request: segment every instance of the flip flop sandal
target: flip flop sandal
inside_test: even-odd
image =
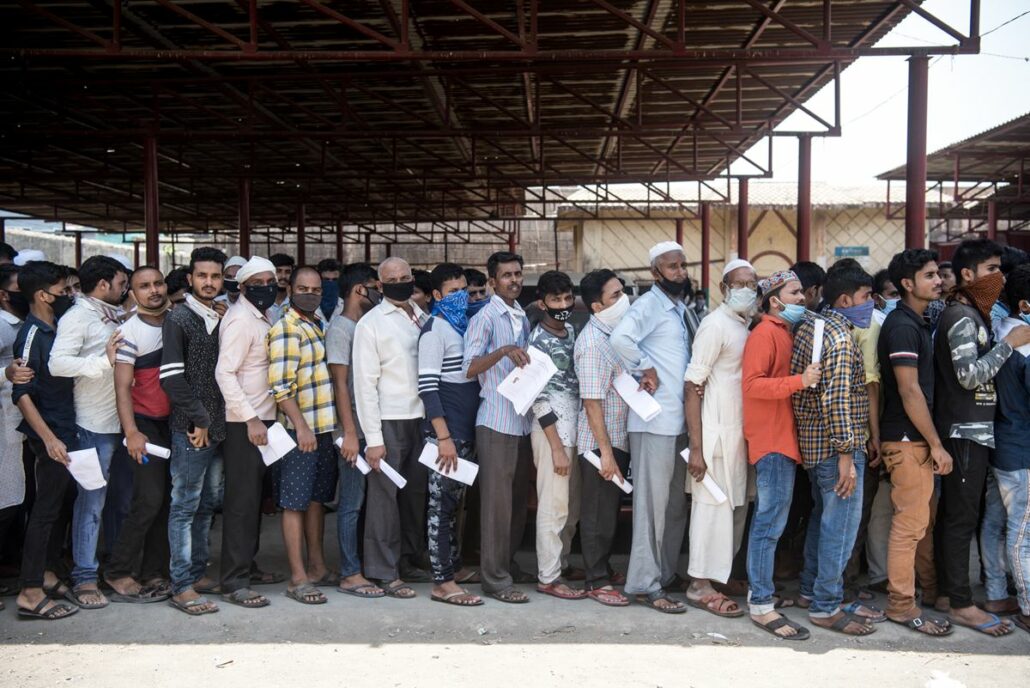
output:
[[[949,621],[940,619],[919,616],[912,619],[904,621],[897,621],[890,619],[893,623],[905,626],[919,633],[932,637],[944,637],[952,634],[954,630]],[[933,625],[944,630],[940,633],[932,633],[922,630],[929,625]]]
[[[34,609],[30,610],[19,607],[17,614],[20,619],[35,620],[58,620],[68,617],[77,613],[79,609],[73,605],[53,600],[46,596]],[[45,612],[41,611],[49,602],[54,602],[54,606]]]
[[[768,632],[781,640],[792,641],[798,641],[807,640],[811,635],[808,629],[792,621],[785,616],[781,615],[780,617],[765,624],[763,624],[754,619],[750,619],[754,625]],[[795,634],[787,636],[780,635],[775,631],[786,626],[795,629]]]
[[[727,618],[738,618],[745,615],[746,611],[723,594],[717,592],[695,600],[687,597],[687,603],[691,606],[708,612],[720,617]],[[732,604],[738,608],[734,611],[722,611],[722,607],[727,606],[725,603]],[[710,605],[714,601],[719,601],[719,609],[713,609]]]
[[[990,613],[991,620],[979,625],[964,623],[954,618],[950,620],[954,624],[975,630],[992,637],[1002,637],[1012,632],[1012,627],[1002,621],[998,615]],[[987,632],[999,626],[1006,627],[1007,632],[997,635]]]
[[[48,587],[44,585],[42,589],[46,595],[53,600],[67,599],[67,596],[71,589],[70,586],[63,581],[59,581],[56,585]]]
[[[386,592],[370,582],[369,584],[362,584],[344,587],[337,586],[337,592],[361,598],[381,598],[386,596]],[[362,590],[370,592],[361,592]]]
[[[488,592],[487,594],[496,600],[510,604],[525,604],[529,602],[529,598],[522,592],[514,588],[510,588],[505,590],[497,592]]]
[[[842,610],[864,620],[868,623],[881,623],[887,620],[886,614],[878,608],[870,605],[865,605],[856,601],[842,607]],[[862,608],[878,614],[878,616],[869,616],[858,613]]]
[[[291,590],[289,588],[285,592],[286,596],[300,603],[308,605],[318,605],[327,603],[327,598],[314,586],[309,583],[306,583]]]
[[[104,596],[105,600],[101,603],[86,603],[82,602],[82,596],[89,594],[104,595],[98,590],[78,590],[71,588],[65,594],[65,599],[74,603],[81,609],[92,610],[102,609],[108,606],[111,601]]]
[[[657,611],[666,614],[682,614],[687,612],[687,608],[681,603],[671,598],[663,591],[659,590],[642,597],[637,595],[637,602]],[[656,603],[663,600],[675,604],[676,606],[667,607],[659,606]]]
[[[250,585],[270,585],[282,583],[286,580],[286,576],[277,572],[267,572],[259,570],[255,570],[250,573]]]
[[[338,573],[331,571],[327,571],[322,577],[310,584],[316,587],[338,587],[340,583],[341,579],[340,575]]]
[[[538,584],[535,590],[539,593],[548,595],[565,600],[577,600],[584,599],[588,596],[586,591],[569,587],[560,579],[548,584]],[[562,592],[560,588],[563,584],[569,592]]]
[[[417,595],[412,587],[404,582],[394,585],[385,584],[380,586],[386,596],[404,600],[413,599],[418,596]],[[405,590],[410,591],[412,595],[400,595],[399,593]]]
[[[467,607],[481,606],[485,603],[476,596],[472,595],[465,590],[461,590],[441,596],[437,595],[431,595],[431,600],[437,602],[458,606]],[[466,598],[463,602],[460,598]]]
[[[140,591],[135,594],[122,594],[114,590],[107,594],[108,599],[114,603],[145,604],[158,602],[166,600],[170,596],[160,597],[153,596],[153,593],[148,593],[147,589],[141,587]]]
[[[210,604],[210,600],[202,596],[196,599],[184,602],[177,601],[173,598],[168,599],[168,604],[173,607],[191,616],[197,616],[214,613],[220,611],[217,606],[205,609],[197,609],[206,604]]]
[[[238,606],[249,609],[254,609],[269,606],[270,602],[265,596],[248,588],[242,588],[222,596],[225,601]]]
[[[870,624],[866,623],[862,618],[844,612],[841,617],[830,626],[822,626],[822,628],[850,636],[859,637],[870,635],[875,632],[875,628]],[[863,627],[863,632],[857,633],[850,633],[845,630],[851,622]]]
[[[615,589],[606,590],[602,588],[597,588],[587,592],[587,596],[603,605],[613,607],[624,607],[630,604],[629,600]]]

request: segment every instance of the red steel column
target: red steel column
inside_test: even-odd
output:
[[[997,210],[997,204],[996,200],[988,200],[987,219],[987,238],[991,240],[995,240],[997,236],[998,217]]]
[[[336,222],[335,228],[336,260],[342,263],[344,259],[343,234],[343,224],[342,219]]]
[[[700,203],[701,225],[701,286],[707,302],[710,280],[711,242],[711,208],[710,203],[706,202]]]
[[[797,209],[796,258],[797,262],[810,260],[812,208],[811,203],[811,136],[804,135],[798,137],[799,149],[797,203]]]
[[[75,232],[75,264],[77,269],[81,267],[82,261],[82,232]]]
[[[248,177],[239,179],[239,254],[244,258],[249,259],[251,254],[250,242],[251,234],[251,218],[250,209],[251,181]]]
[[[926,244],[926,153],[928,90],[928,56],[914,56],[909,59],[909,81],[907,135],[906,185],[905,248],[923,248]]]
[[[135,268],[139,268],[141,264],[140,261],[140,241],[133,241],[134,249],[134,264]]]
[[[297,207],[296,232],[296,258],[298,267],[307,265],[306,260],[305,211],[305,207],[303,203],[299,203]]]
[[[158,179],[157,145],[155,136],[147,136],[144,141],[144,204],[146,248],[146,262],[151,265],[159,266],[159,212]]]
[[[365,232],[364,251],[364,259],[366,263],[371,263],[371,232]]]
[[[738,179],[738,200],[737,233],[738,257],[746,260],[748,256],[749,211],[748,192],[748,179],[743,177]]]
[[[517,244],[515,234],[514,232],[509,232],[508,239],[508,252],[515,253],[517,249]]]
[[[682,246],[683,245],[684,231],[683,218],[676,218],[675,231],[675,241]]]

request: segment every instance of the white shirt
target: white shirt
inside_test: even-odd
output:
[[[0,373],[0,510],[23,503],[25,491],[25,477],[22,459],[22,444],[24,436],[16,430],[23,417],[12,401],[12,384]],[[15,315],[0,309],[0,368],[6,368],[14,359],[13,344],[22,323]]]
[[[107,434],[122,432],[116,407],[112,366],[106,355],[106,345],[116,327],[116,323],[105,322],[101,313],[88,300],[80,298],[58,321],[55,341],[51,351],[49,366],[51,375],[74,378],[74,402],[77,425],[91,432]]]
[[[360,320],[355,328],[352,369],[356,409],[368,446],[383,446],[382,420],[416,419],[424,417],[424,406],[418,394],[418,341],[422,326],[429,317],[411,301],[414,319],[403,309],[387,301],[383,301]]]

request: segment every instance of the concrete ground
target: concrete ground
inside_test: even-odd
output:
[[[1030,634],[1021,631],[997,640],[960,628],[949,638],[931,639],[887,622],[870,637],[851,638],[814,628],[809,641],[790,643],[775,639],[743,619],[722,619],[694,608],[679,616],[662,615],[638,605],[612,610],[589,600],[568,602],[532,593],[529,605],[508,605],[488,599],[483,607],[468,609],[429,602],[429,585],[421,584],[417,600],[360,600],[325,589],[329,603],[316,607],[303,606],[283,596],[284,585],[264,587],[273,604],[262,610],[246,610],[222,602],[220,613],[192,619],[164,604],[138,605],[115,604],[101,611],[83,611],[61,622],[19,621],[12,596],[5,599],[8,608],[0,614],[0,686],[15,688],[66,685],[112,688],[216,685],[220,688],[279,686],[304,687],[515,686],[595,685],[642,686],[731,686],[747,680],[766,688],[781,686],[928,686],[937,687],[1025,685],[1030,674]],[[286,571],[276,519],[266,518],[260,562],[264,569]],[[326,540],[331,561],[336,561],[331,517]],[[792,618],[805,623],[804,613],[791,611]],[[217,528],[211,554],[218,556]],[[531,553],[523,566],[532,571]]]

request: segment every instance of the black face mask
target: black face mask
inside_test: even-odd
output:
[[[27,300],[24,295],[19,291],[8,291],[8,301],[11,309],[19,318],[24,319],[27,315],[29,311],[29,305]]]
[[[291,296],[291,304],[298,310],[305,314],[312,314],[318,309],[322,299],[322,294],[305,293],[297,294],[296,293]]]
[[[688,282],[674,282],[663,277],[657,283],[670,295],[676,297],[682,297],[688,288]]]
[[[384,295],[377,289],[370,287],[365,287],[366,293],[362,296],[371,303],[372,307],[374,307],[381,303]]]
[[[397,301],[401,302],[409,300],[412,296],[414,292],[415,284],[414,280],[398,283],[383,283],[382,288],[383,296],[392,301]]]
[[[63,294],[55,297],[54,301],[50,304],[55,316],[55,319],[60,319],[72,306],[74,302],[72,297]]]
[[[240,292],[240,286],[237,280],[229,278],[225,278],[223,281],[224,287],[226,292],[230,294],[236,294]]]
[[[569,309],[562,309],[546,308],[548,315],[555,320],[562,323],[566,322],[571,318],[573,310]]]
[[[249,301],[259,310],[263,312],[269,308],[274,304],[278,289],[277,285],[273,283],[265,286],[248,286],[244,294],[245,298]]]

